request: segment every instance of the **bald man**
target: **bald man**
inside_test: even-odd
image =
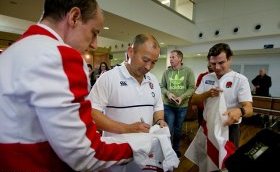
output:
[[[252,83],[254,86],[256,91],[256,95],[261,96],[270,96],[269,92],[269,88],[270,88],[272,84],[271,79],[271,77],[266,74],[266,70],[263,68],[259,70],[259,75],[255,77],[252,81]]]

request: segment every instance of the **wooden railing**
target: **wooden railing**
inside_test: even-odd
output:
[[[253,96],[253,109],[254,113],[264,114],[265,115],[269,115],[280,116],[280,97],[267,97],[257,96]]]

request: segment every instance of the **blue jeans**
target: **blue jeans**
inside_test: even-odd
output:
[[[164,117],[169,127],[171,134],[171,140],[174,151],[179,151],[179,145],[181,137],[182,131],[182,127],[187,111],[187,107],[181,108],[172,107],[167,105],[164,105]]]

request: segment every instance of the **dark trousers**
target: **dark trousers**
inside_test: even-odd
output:
[[[240,132],[240,128],[239,124],[233,124],[229,126],[229,140],[234,143],[234,144],[236,147],[237,149],[239,146]]]

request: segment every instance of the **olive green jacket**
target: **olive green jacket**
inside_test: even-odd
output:
[[[187,107],[189,99],[193,93],[195,89],[195,80],[193,72],[190,68],[183,66],[179,69],[174,70],[173,68],[169,67],[164,73],[162,77],[161,84],[161,90],[163,97],[163,103],[170,106],[175,107],[181,108],[182,107]],[[182,98],[182,102],[179,106],[169,101],[167,96],[170,92],[174,94],[174,95],[178,97],[180,96]]]

